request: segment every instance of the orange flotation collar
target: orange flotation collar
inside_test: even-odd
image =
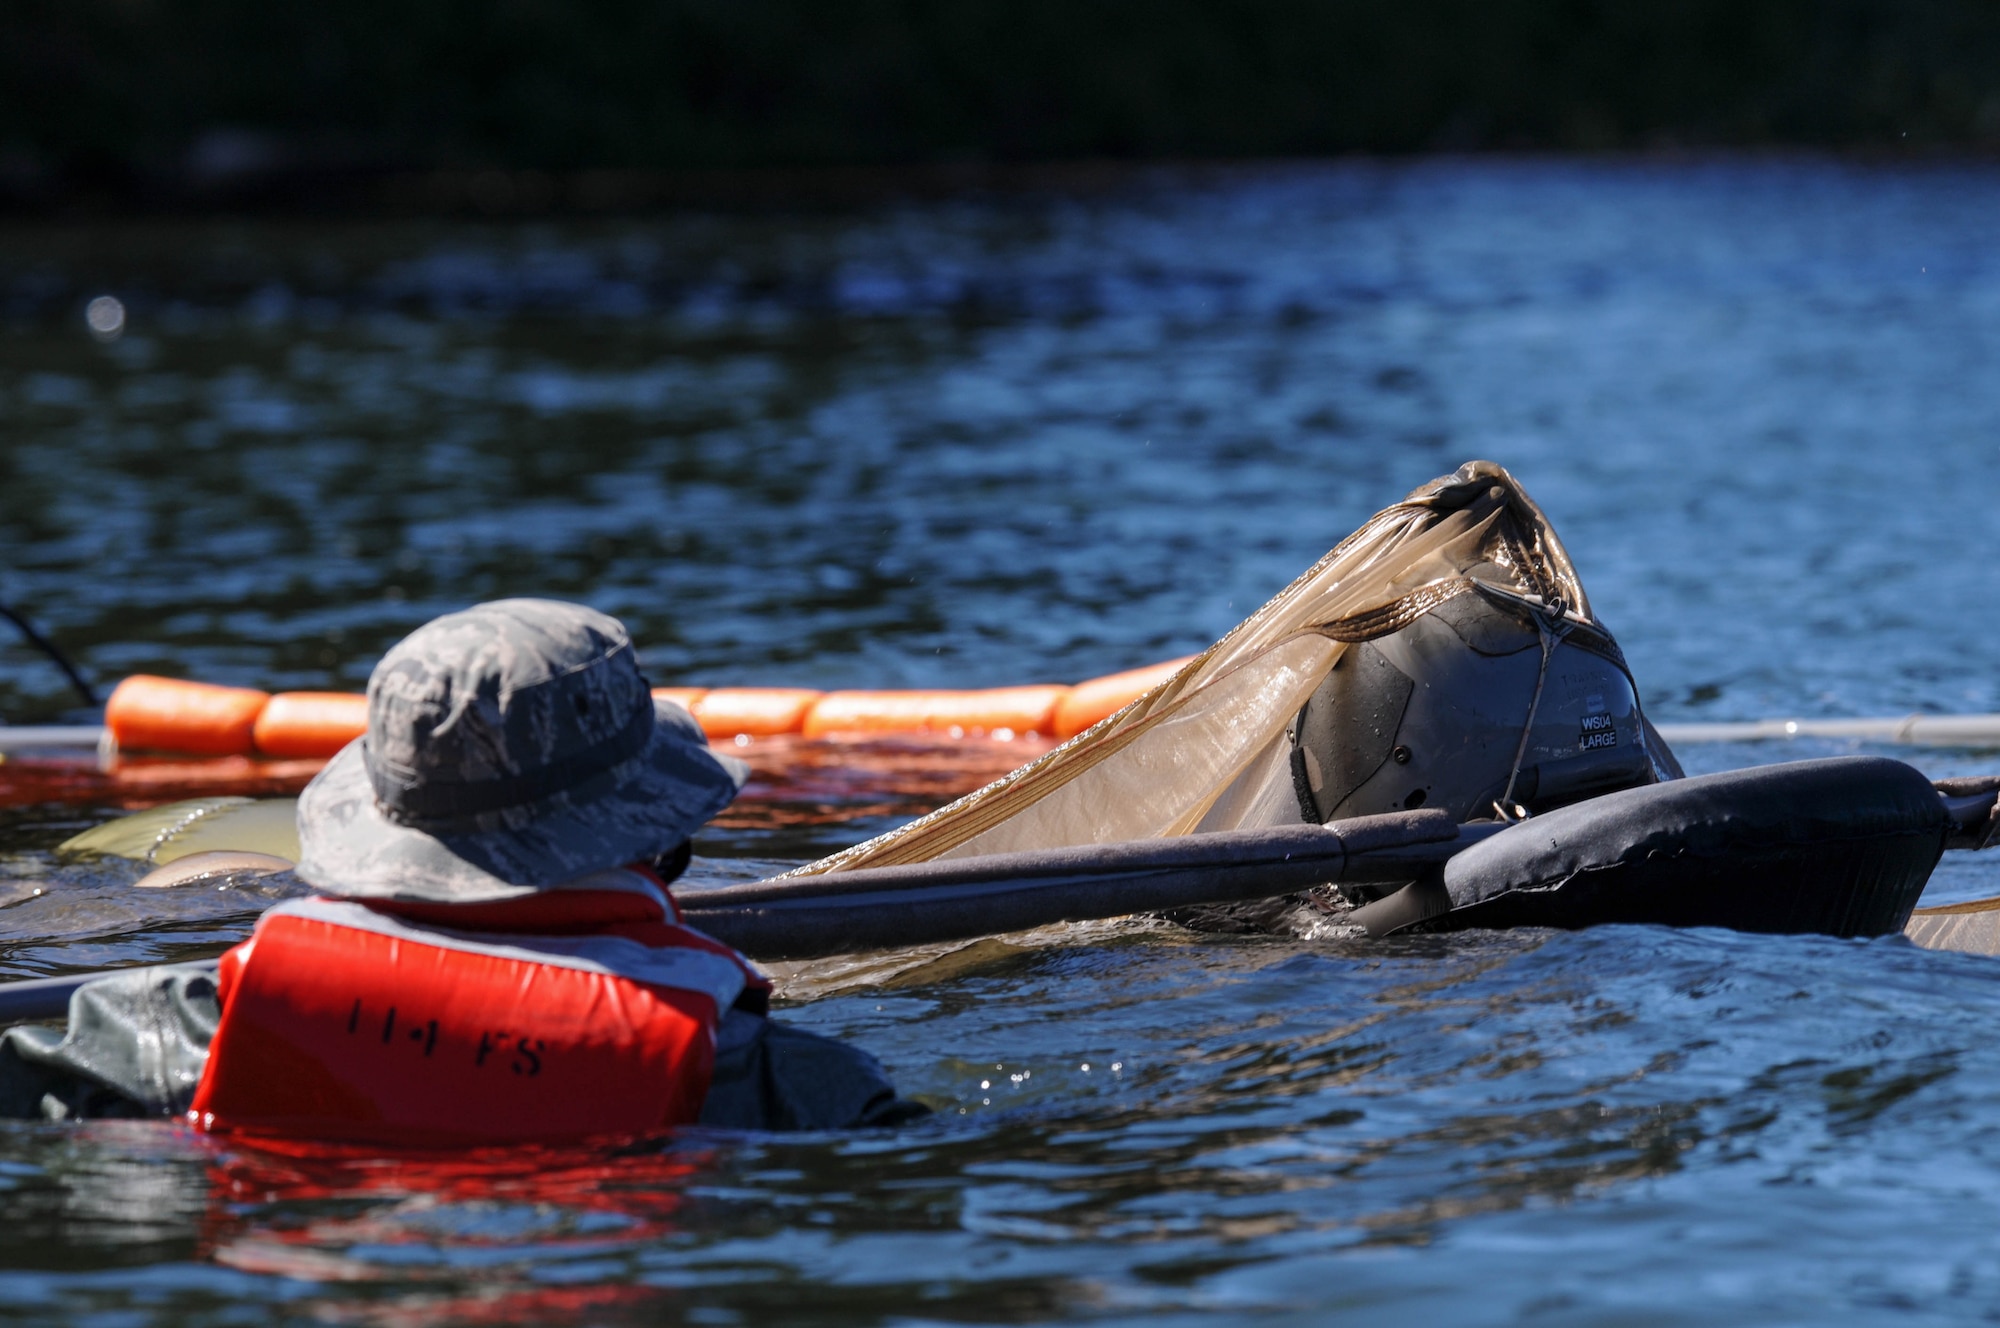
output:
[[[708,1090],[719,1016],[734,1004],[762,1007],[770,986],[737,952],[678,922],[670,897],[648,873],[622,868],[567,889],[477,906],[409,905],[317,898],[288,902],[264,914],[251,938],[224,955],[218,976],[223,1012],[188,1119],[203,1131],[422,1146],[457,1146],[643,1133],[695,1121]]]

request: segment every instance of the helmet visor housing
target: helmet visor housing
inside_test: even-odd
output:
[[[1455,596],[1394,633],[1350,646],[1300,712],[1292,725],[1292,768],[1302,815],[1315,823],[1420,807],[1441,808],[1462,821],[1547,809],[1613,790],[1651,783],[1667,772],[1656,767],[1635,687],[1614,641],[1599,626],[1561,620],[1485,588]]]

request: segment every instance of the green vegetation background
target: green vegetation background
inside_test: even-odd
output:
[[[0,5],[0,178],[51,189],[220,176],[243,170],[681,170],[1128,158],[1220,158],[1495,148],[1581,149],[1754,144],[1978,146],[2000,141],[2000,2],[1966,0],[336,0],[5,0]]]

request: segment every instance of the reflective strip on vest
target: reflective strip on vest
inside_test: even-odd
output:
[[[349,902],[310,898],[278,906],[261,918],[251,939],[225,956],[226,1004],[189,1117],[202,1129],[398,1143],[447,1145],[637,1133],[694,1121],[707,1094],[716,1021],[745,987],[744,968],[691,932],[686,943],[651,946],[618,935],[538,936],[473,933],[416,925]]]

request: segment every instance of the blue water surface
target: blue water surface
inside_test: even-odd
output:
[[[1474,456],[1509,465],[1549,513],[1661,721],[2000,710],[1992,479],[2000,451],[2000,169],[1750,159],[1710,161],[1435,161],[1135,175],[1094,191],[806,212],[540,224],[228,222],[13,224],[0,238],[0,597],[29,610],[100,679],[145,670],[272,687],[358,688],[383,647],[433,614],[504,593],[578,597],[629,620],[656,682],[978,686],[1087,677],[1204,647],[1380,506]],[[2000,1312],[2000,962],[1906,944],[1641,928],[1313,942],[1108,925],[795,987],[788,1017],[871,1048],[937,1115],[882,1134],[749,1138],[697,1133],[618,1148],[422,1158],[275,1158],[145,1122],[0,1127],[0,1320],[125,1323],[1317,1321],[1598,1324],[1967,1322]],[[58,867],[49,848],[114,809],[68,803],[0,812],[0,869],[47,887],[0,910],[0,966],[41,972],[54,945],[106,964],[219,949],[255,915],[225,901],[133,900],[126,875]],[[0,714],[16,723],[82,717],[43,660],[0,648]],[[712,877],[830,844],[723,830],[700,845]],[[1928,900],[2000,894],[1997,863],[1954,854]],[[1688,747],[1697,772],[1852,747]],[[2000,768],[1996,753],[1902,750],[1935,777]],[[122,336],[93,338],[82,308],[108,292],[127,309]]]

